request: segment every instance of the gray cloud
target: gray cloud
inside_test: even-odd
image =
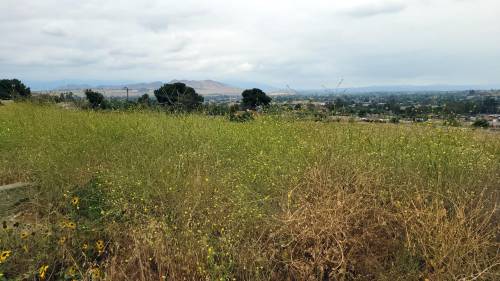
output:
[[[144,81],[180,78],[255,81],[282,86],[289,84],[293,87],[317,87],[336,83],[343,76],[347,87],[371,84],[408,83],[417,84],[433,82],[466,84],[499,82],[500,68],[493,63],[500,60],[500,39],[498,27],[500,23],[500,2],[493,0],[460,1],[454,0],[321,0],[299,1],[279,0],[267,1],[221,0],[217,1],[175,0],[124,1],[98,0],[77,1],[69,0],[1,0],[0,10],[9,12],[0,17],[0,77],[17,77],[30,80],[96,79]]]
[[[53,24],[48,24],[50,25],[47,25],[42,28],[42,32],[48,35],[58,37],[65,37],[67,36],[67,32],[61,27]]]
[[[360,17],[358,18],[377,16],[377,15],[392,14],[398,13],[406,9],[407,6],[405,4],[396,2],[389,2],[385,3],[381,2],[379,3],[373,3],[356,6],[351,8],[346,11],[347,14],[353,17]]]

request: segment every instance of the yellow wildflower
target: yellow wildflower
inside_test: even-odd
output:
[[[72,222],[67,222],[66,225],[67,228],[72,229],[76,229],[76,225],[77,227],[76,223]]]
[[[96,280],[100,279],[101,275],[101,270],[100,272],[99,268],[95,267],[90,270],[92,280]]]
[[[20,236],[22,239],[26,239],[29,235],[30,234],[26,231],[22,231],[20,235]]]
[[[103,252],[104,248],[104,241],[102,240],[98,240],[96,243],[96,248],[98,251],[100,255]]]
[[[38,274],[39,272],[39,277],[41,280],[45,280],[47,271],[49,266],[47,265],[42,265],[39,269]]]
[[[75,267],[73,266],[72,266],[68,268],[66,273],[68,276],[72,276],[76,275],[77,272]]]
[[[61,244],[61,245],[65,243],[66,241],[66,237],[61,237],[59,240],[59,244]]]
[[[59,225],[61,228],[65,228],[67,223],[65,220],[61,220],[59,223]]]
[[[9,256],[10,256],[12,252],[10,251],[2,251],[0,254],[0,264],[6,261]]]
[[[71,201],[72,205],[77,206],[79,203],[79,197],[75,196],[74,196]]]
[[[88,243],[84,242],[82,245],[82,250],[87,250],[88,248]]]

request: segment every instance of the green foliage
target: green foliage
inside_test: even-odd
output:
[[[400,121],[398,117],[391,117],[389,121],[391,123],[396,124],[400,122]]]
[[[208,115],[213,116],[224,116],[230,113],[230,107],[226,104],[208,103],[210,104],[206,104],[203,108],[203,112]]]
[[[455,117],[451,116],[452,117],[448,117],[448,119],[446,119],[443,123],[444,126],[458,127],[462,125],[460,123]]]
[[[490,126],[488,121],[484,119],[479,119],[475,121],[474,121],[472,125],[473,127],[482,128],[488,128]]]
[[[254,109],[258,106],[268,106],[272,99],[268,96],[262,90],[255,88],[252,89],[248,89],[244,91],[243,90],[242,97],[241,106],[245,109]]]
[[[239,104],[233,104],[229,106],[229,112],[234,113],[240,110],[240,108]]]
[[[16,79],[4,79],[0,80],[0,100],[5,99],[23,98],[27,98],[31,96],[31,92],[30,88],[25,86],[20,80]]]
[[[252,113],[248,111],[239,111],[235,112],[231,112],[229,116],[229,120],[233,122],[245,122],[250,121],[254,119]]]
[[[36,104],[51,104],[59,102],[59,97],[54,95],[48,94],[38,94],[30,97],[29,101]]]
[[[86,219],[92,221],[96,221],[102,219],[107,209],[107,196],[103,188],[103,185],[98,179],[94,178],[89,181],[86,185],[80,188],[76,188],[72,193],[72,197],[78,200],[76,212],[75,219],[77,218]]]
[[[197,108],[203,103],[204,99],[201,95],[197,94],[193,88],[187,86],[183,83],[175,83],[171,84],[166,84],[153,92],[158,102],[163,105],[175,109],[192,110]]]
[[[74,102],[79,98],[72,93],[74,92],[62,92],[64,93],[60,93],[59,98],[58,96],[57,102]]]
[[[102,108],[102,109],[106,108],[106,104],[105,100],[104,95],[98,92],[93,91],[90,89],[86,89],[85,91],[85,95],[92,109]]]
[[[151,102],[150,98],[148,94],[143,94],[142,96],[138,98],[137,102],[142,105],[148,106],[152,103]]]

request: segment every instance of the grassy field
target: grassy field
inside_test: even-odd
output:
[[[101,112],[69,110],[19,103],[0,107],[0,185],[18,182],[34,182],[34,187],[1,192],[0,215],[0,280],[404,280],[496,280],[500,279],[499,216],[497,207],[500,183],[500,134],[479,130],[413,125],[332,123],[292,121],[264,115],[249,123],[231,123],[224,118],[199,115],[172,115],[150,112]]]

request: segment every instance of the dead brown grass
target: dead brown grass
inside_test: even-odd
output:
[[[410,200],[404,202],[381,195],[379,191],[384,182],[379,173],[367,171],[362,173],[337,166],[328,168],[318,166],[311,169],[302,183],[293,188],[278,201],[280,210],[267,224],[261,226],[260,233],[240,243],[232,256],[236,265],[232,270],[237,280],[423,280],[496,280],[500,258],[498,250],[498,221],[497,198],[494,190],[488,189],[479,194],[453,198],[430,192],[415,191],[412,195],[404,194]],[[159,222],[150,222],[146,225],[139,226],[127,232],[122,242],[117,241],[113,257],[109,259],[107,276],[112,280],[201,280],[207,277],[205,248],[192,236],[167,235],[171,229]],[[252,269],[261,266],[262,270],[258,272]]]
[[[372,173],[357,174],[349,170],[321,168],[315,167],[309,173],[310,180],[289,192],[281,214],[277,218],[276,229],[270,233],[266,253],[274,266],[271,279],[278,280],[430,280],[496,280],[500,258],[498,250],[498,212],[496,191],[489,189],[479,194],[452,198],[433,193],[416,191],[411,195],[406,194],[407,202],[386,199],[378,192],[384,181]]]

